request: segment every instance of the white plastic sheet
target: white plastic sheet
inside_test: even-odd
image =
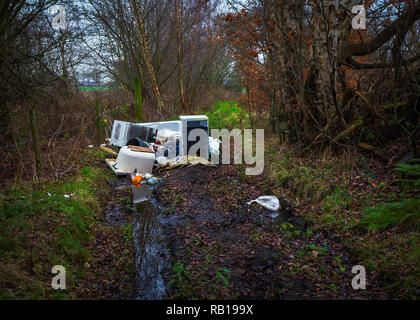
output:
[[[271,211],[278,211],[280,207],[280,203],[277,197],[275,196],[262,196],[254,200],[246,203],[249,205],[254,202],[258,203],[259,204],[267,209]]]
[[[180,139],[180,132],[167,129],[160,129],[162,130],[158,130],[157,136],[157,140],[160,140],[162,143],[167,142],[173,142]]]

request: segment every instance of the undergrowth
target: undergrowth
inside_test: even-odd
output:
[[[205,113],[208,116],[211,129],[241,129],[249,127],[249,120],[247,116],[245,111],[239,106],[237,102],[229,101],[218,101],[211,109],[211,110]]]
[[[338,233],[346,236],[345,245],[353,252],[355,257],[360,259],[369,272],[377,272],[383,280],[384,286],[392,296],[403,298],[415,298],[419,296],[420,284],[420,200],[418,196],[420,183],[420,164],[398,164],[395,170],[398,178],[391,187],[387,185],[365,168],[355,172],[333,157],[324,159],[322,161],[295,157],[285,152],[279,153],[278,146],[269,144],[267,148],[267,157],[270,163],[267,173],[268,180],[274,187],[274,193],[283,198],[285,190],[295,206],[304,208],[299,210],[305,220],[312,224],[312,229],[330,233]],[[350,176],[356,176],[364,184],[352,186],[349,182]]]
[[[91,260],[90,245],[95,229],[100,221],[101,204],[96,193],[97,185],[105,183],[106,174],[101,168],[84,167],[74,177],[44,184],[23,184],[11,186],[8,190],[1,195],[0,214],[0,298],[5,299],[57,299],[77,297],[75,288],[84,275],[84,266]],[[61,291],[55,291],[51,289],[51,270],[54,265],[63,265],[66,269],[66,286],[71,290]]]

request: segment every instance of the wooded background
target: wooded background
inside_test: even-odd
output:
[[[152,121],[207,111],[216,100],[237,98],[248,116],[251,126],[261,126],[263,121],[270,123],[271,129],[282,142],[292,144],[303,152],[312,148],[340,150],[350,147],[386,159],[386,145],[397,139],[406,139],[415,158],[419,157],[417,144],[420,130],[419,97],[419,31],[420,1],[291,0],[287,1],[259,0],[240,1],[234,0],[162,0],[107,0],[66,1],[49,0],[0,2],[0,125],[2,129],[0,144],[7,163],[3,168],[23,171],[34,161],[30,146],[40,139],[40,153],[50,153],[56,139],[73,137],[71,145],[84,144],[97,140],[103,126],[105,139],[113,118]],[[52,20],[55,14],[50,11],[56,4],[66,8],[66,29],[54,30]],[[361,4],[366,10],[366,29],[354,30],[352,7]],[[106,85],[108,91],[80,91],[80,83],[87,78]],[[30,163],[19,162],[22,158]]]

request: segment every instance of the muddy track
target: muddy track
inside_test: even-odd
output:
[[[162,239],[170,248],[170,266],[166,269],[164,277],[168,287],[167,291],[168,297],[176,299],[323,299],[376,299],[385,297],[375,278],[368,279],[369,290],[356,291],[351,288],[351,281],[354,276],[351,272],[351,267],[358,264],[344,249],[339,236],[334,235],[326,236],[322,233],[314,233],[301,217],[296,216],[286,201],[282,200],[279,217],[273,218],[273,213],[255,204],[250,206],[245,203],[268,193],[268,189],[259,178],[242,178],[238,167],[232,166],[205,167],[196,166],[165,173],[156,195],[162,206],[159,214],[164,220]]]
[[[352,266],[360,264],[344,249],[341,236],[322,232],[313,232],[303,217],[297,215],[285,199],[280,199],[281,211],[276,215],[255,203],[250,206],[246,203],[263,195],[271,195],[270,188],[262,177],[246,177],[241,174],[240,167],[228,165],[213,167],[197,166],[159,173],[161,179],[150,200],[137,205],[133,212],[133,205],[119,201],[110,204],[106,211],[107,222],[111,225],[132,224],[137,268],[137,299],[377,299],[386,298],[378,280],[372,275],[368,275],[367,290],[353,290],[351,283],[354,276],[351,272]],[[130,180],[126,179],[112,179],[111,184],[118,198],[130,197]],[[142,186],[144,192],[148,187]]]

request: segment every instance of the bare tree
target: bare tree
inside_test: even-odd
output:
[[[90,5],[86,7],[86,16],[91,22],[92,33],[100,44],[96,45],[89,44],[99,57],[100,64],[120,83],[133,93],[134,78],[141,78],[144,99],[150,101],[153,97],[156,107],[156,113],[187,112],[193,112],[198,92],[202,86],[210,81],[211,66],[215,61],[221,48],[218,44],[211,42],[212,34],[214,30],[211,20],[214,16],[218,1],[182,1],[178,0],[152,1],[144,1],[122,0],[109,4],[103,0],[89,0]]]
[[[77,62],[78,55],[73,54],[70,59],[66,52],[73,41],[81,33],[73,28],[66,31],[56,32],[52,27],[49,9],[59,1],[54,0],[42,0],[40,1],[1,1],[0,6],[1,21],[0,26],[0,91],[1,117],[2,127],[5,128],[4,142],[10,143],[12,138],[10,128],[10,111],[17,103],[30,104],[35,104],[41,97],[45,97],[50,89],[62,84],[66,85],[72,81],[70,75],[74,66]],[[71,2],[61,1],[61,5],[67,5],[69,16],[73,11]]]

